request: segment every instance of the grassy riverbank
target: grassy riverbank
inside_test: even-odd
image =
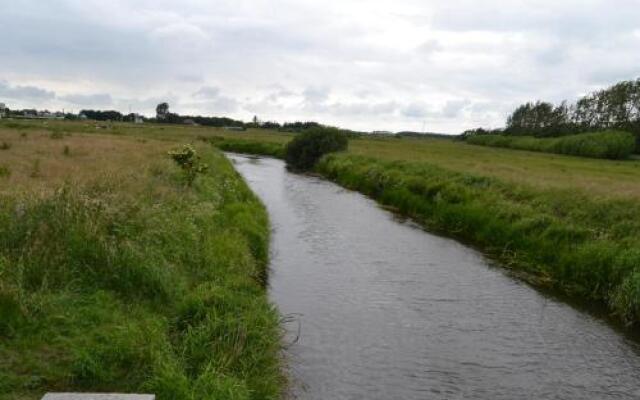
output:
[[[174,132],[164,135],[164,127],[132,127],[99,128],[59,123],[54,130],[38,124],[25,127],[0,126],[0,142],[9,144],[0,153],[0,267],[0,399],[38,399],[47,391],[113,391],[157,393],[159,400],[214,398],[237,399],[278,399],[283,383],[279,362],[280,333],[277,313],[267,300],[264,286],[268,249],[268,222],[265,210],[223,156],[203,143],[197,146],[210,169],[189,188],[185,186],[179,169],[166,157],[166,152],[190,137],[180,137]]]
[[[540,286],[551,287],[570,295],[603,303],[621,320],[632,324],[640,321],[640,180],[640,163],[633,161],[620,162],[478,147],[448,140],[375,139],[351,140],[349,153],[326,156],[317,166],[316,171],[344,186],[364,193],[414,219],[429,228],[473,243],[531,282]]]
[[[533,190],[524,186],[502,182],[493,178],[454,172],[424,163],[391,162],[350,155],[329,155],[318,166],[316,171],[346,187],[362,192],[412,217],[431,229],[449,234],[478,245],[491,255],[501,260],[506,267],[526,272],[527,279],[539,285],[554,287],[568,294],[602,302],[608,305],[614,313],[627,322],[638,322],[640,318],[640,202],[629,200],[592,198],[585,194],[567,190]]]

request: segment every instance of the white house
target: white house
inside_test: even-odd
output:
[[[137,113],[133,115],[133,122],[136,124],[142,124],[144,121],[143,117]]]

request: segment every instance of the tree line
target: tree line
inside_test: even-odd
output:
[[[571,105],[566,100],[557,105],[545,101],[528,102],[519,106],[509,115],[504,129],[494,130],[476,129],[464,132],[462,136],[489,134],[501,134],[519,136],[554,137],[590,132],[615,129],[634,133],[640,147],[640,78],[635,80],[623,81],[607,88],[593,92],[581,98]]]

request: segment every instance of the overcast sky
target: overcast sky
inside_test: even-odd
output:
[[[0,101],[13,108],[34,107],[77,111],[81,108],[119,109],[153,115],[157,102],[168,101],[173,112],[209,115],[225,115],[246,120],[257,114],[261,120],[314,120],[348,128],[366,130],[423,130],[456,133],[471,127],[500,127],[511,108],[526,100],[571,100],[590,91],[622,80],[640,78],[640,0],[540,0],[536,1],[414,0],[267,0],[180,0],[139,0],[0,1]]]

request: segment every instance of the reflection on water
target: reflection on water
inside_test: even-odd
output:
[[[287,173],[281,161],[229,155],[241,173],[268,208],[273,229],[270,283],[270,295],[282,314],[294,317],[286,324],[289,342],[300,337],[285,350],[291,370],[293,398],[307,399],[640,399],[640,348],[601,321],[545,296],[490,267],[480,254],[454,241],[429,234],[407,223],[400,222],[369,199],[323,180]]]

